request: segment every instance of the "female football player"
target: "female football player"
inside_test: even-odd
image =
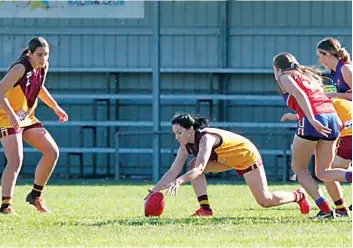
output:
[[[317,183],[311,176],[308,171],[308,163],[311,157],[312,153],[316,150],[315,162],[316,166],[316,176],[323,181],[347,181],[351,183],[352,179],[352,172],[345,169],[330,168],[334,158],[336,144],[340,129],[341,123],[331,100],[326,96],[322,87],[322,79],[318,72],[311,68],[300,65],[294,56],[289,53],[280,53],[274,57],[273,62],[274,75],[287,106],[295,111],[298,116],[298,120],[297,131],[293,141],[292,158],[292,168],[296,175],[298,180],[311,197],[314,199],[317,205],[321,210],[317,216],[319,218],[330,218],[335,217],[335,212],[332,211],[327,201],[324,197]]]
[[[294,202],[298,204],[302,214],[308,214],[310,211],[310,206],[304,193],[300,190],[293,192],[285,192],[283,191],[271,192],[268,187],[265,171],[259,151],[251,141],[240,135],[225,130],[208,127],[208,120],[200,117],[194,117],[189,114],[181,114],[175,116],[172,120],[172,128],[176,138],[180,144],[176,158],[171,167],[154,187],[150,192],[159,191],[165,189],[171,194],[175,194],[178,187],[182,184],[191,181],[200,205],[200,209],[195,212],[194,216],[211,216],[213,213],[208,200],[206,178],[204,173],[209,172],[221,172],[233,169],[239,174],[244,176],[245,180],[257,202],[260,206],[268,208]],[[190,170],[179,178],[178,176],[189,154],[196,156],[190,163]]]
[[[331,98],[331,99],[339,117],[343,124],[343,128],[340,132],[340,136],[338,142],[337,149],[335,157],[331,166],[333,168],[342,168],[347,169],[352,161],[352,110],[351,101],[346,100],[341,98]],[[349,215],[343,196],[343,192],[340,183],[336,181],[324,181],[325,185],[328,192],[336,207],[335,213],[337,217],[348,217]],[[298,115],[291,113],[287,113],[282,116],[281,121],[291,120],[296,122],[298,119]],[[326,94],[333,94],[337,93],[336,87],[332,85],[327,85],[323,88]]]
[[[59,149],[52,137],[35,116],[35,111],[37,104],[39,98],[55,112],[61,122],[67,122],[68,116],[62,108],[57,103],[44,85],[48,70],[49,45],[45,39],[41,37],[37,37],[30,40],[27,48],[21,53],[19,58],[10,68],[6,75],[0,82],[0,139],[5,152],[7,163],[2,175],[1,186],[2,184],[2,201],[0,213],[7,214],[16,214],[12,205],[12,200],[16,181],[22,165],[23,155],[23,140],[40,151],[44,155],[39,162],[35,172],[35,177],[32,191],[26,196],[26,201],[33,205],[39,212],[49,212],[43,203],[42,196],[42,192],[55,166],[59,156]]]
[[[340,42],[334,38],[325,38],[318,43],[317,48],[317,55],[319,59],[319,63],[324,66],[327,70],[331,71],[331,76],[333,83],[336,87],[338,92],[330,94],[331,97],[337,97],[346,99],[352,101],[352,90],[351,92],[352,85],[352,63],[350,59],[350,55],[345,48],[341,46]]]

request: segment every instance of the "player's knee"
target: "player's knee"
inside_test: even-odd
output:
[[[347,169],[349,166],[351,162],[349,159],[345,159],[338,156],[336,156],[331,166],[331,168],[338,168]]]
[[[59,153],[59,148],[56,146],[55,146],[48,149],[44,152],[43,151],[43,155],[49,158],[51,159],[49,160],[57,161],[59,157],[60,151]]]
[[[257,201],[258,204],[263,208],[268,208],[272,206],[272,205],[269,201],[265,200],[260,200],[262,201]]]
[[[11,154],[11,156],[7,157],[7,166],[16,173],[18,173],[20,170],[23,160],[23,154]]]
[[[317,178],[322,181],[326,181],[327,179],[327,178],[325,170],[318,170],[317,172],[316,170],[316,174],[315,172]]]
[[[309,173],[308,170],[307,165],[299,166],[293,166],[292,164],[292,169],[294,173],[298,176],[299,176]]]
[[[268,208],[273,206],[272,199],[272,195],[270,194],[265,194],[265,195],[256,199],[257,203],[262,207],[264,208]]]

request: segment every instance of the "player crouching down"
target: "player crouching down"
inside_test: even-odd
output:
[[[178,188],[181,184],[191,181],[200,205],[200,209],[195,212],[193,216],[212,216],[213,212],[208,201],[207,190],[207,183],[204,173],[209,172],[221,172],[233,169],[239,174],[243,176],[258,204],[263,207],[272,207],[294,202],[298,204],[302,214],[308,214],[310,211],[310,205],[304,193],[299,189],[294,192],[269,192],[265,171],[263,167],[262,160],[258,150],[252,142],[246,138],[237,134],[225,130],[214,128],[209,128],[207,119],[198,117],[194,117],[189,114],[182,114],[175,116],[172,120],[172,128],[176,138],[180,144],[177,155],[171,167],[154,187],[151,192],[167,189],[167,193],[171,195],[175,195]],[[193,154],[195,157],[190,163],[190,170],[182,176],[178,177],[189,154]]]

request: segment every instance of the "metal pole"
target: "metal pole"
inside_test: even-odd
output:
[[[119,145],[119,135],[120,135],[118,131],[115,135],[115,146],[116,150],[115,159],[115,180],[120,180],[120,162]]]
[[[220,56],[219,57],[219,67],[223,68],[227,68],[228,66],[228,46],[229,38],[228,34],[229,18],[228,11],[229,13],[229,5],[228,1],[220,1],[222,2],[218,2],[219,14],[220,37],[220,41],[219,52]]]
[[[284,147],[283,150],[283,156],[282,154],[283,159],[282,166],[283,166],[282,170],[283,168],[282,173],[282,181],[284,184],[287,180],[287,173],[288,175],[287,170],[286,157],[287,155],[286,151],[286,147]]]
[[[283,152],[283,171],[282,182],[287,182],[289,174],[288,171],[288,159],[289,154],[287,154],[287,149],[290,149],[290,145],[287,145],[287,136],[289,136],[285,133],[283,133],[283,139],[284,143]]]
[[[229,20],[228,11],[228,1],[218,1],[219,15],[220,42],[219,53],[219,67],[223,68],[227,68],[228,66],[228,24]],[[228,121],[227,116],[228,118],[227,110],[228,112],[228,105],[226,100],[218,100],[218,115],[217,117],[219,121]],[[223,74],[217,74],[218,80],[218,94],[226,94],[228,89],[228,76]],[[222,178],[229,178],[231,171],[226,172],[222,173]]]
[[[152,165],[153,169],[152,176],[153,182],[155,183],[159,180],[160,154],[160,133],[159,135],[160,127],[160,66],[160,20],[159,5],[159,1],[150,2],[152,5],[152,52],[152,79],[153,83],[152,90],[153,99],[152,102],[153,124],[153,130],[154,132],[152,140],[153,156],[152,160],[153,164]]]
[[[223,68],[227,68],[228,64],[229,56],[228,57],[229,49],[229,36],[228,32],[229,22],[229,1],[222,1],[218,2],[219,14],[220,39],[219,54],[220,54],[219,59],[219,67]],[[227,100],[220,100],[218,106],[218,119],[221,121],[227,121],[228,114],[227,111],[228,111]],[[225,94],[228,89],[228,75],[218,74],[218,83],[219,85],[218,90],[218,94]]]

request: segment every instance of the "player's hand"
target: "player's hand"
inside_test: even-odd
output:
[[[166,194],[171,196],[175,196],[177,193],[177,191],[180,185],[180,183],[178,179],[177,179],[168,185],[163,188],[167,190]]]
[[[19,123],[20,121],[18,116],[16,115],[10,115],[9,118],[10,123],[13,128],[19,128]]]
[[[319,121],[315,120],[314,119],[311,123],[311,124],[315,129],[316,131],[325,137],[328,137],[329,134],[331,134],[331,129],[322,125]]]
[[[282,122],[288,120],[294,121],[298,120],[297,115],[292,113],[288,113],[284,114],[281,118],[281,120]]]
[[[68,116],[66,112],[59,106],[54,110],[54,111],[59,118],[59,121],[62,122],[67,122],[68,120]]]

